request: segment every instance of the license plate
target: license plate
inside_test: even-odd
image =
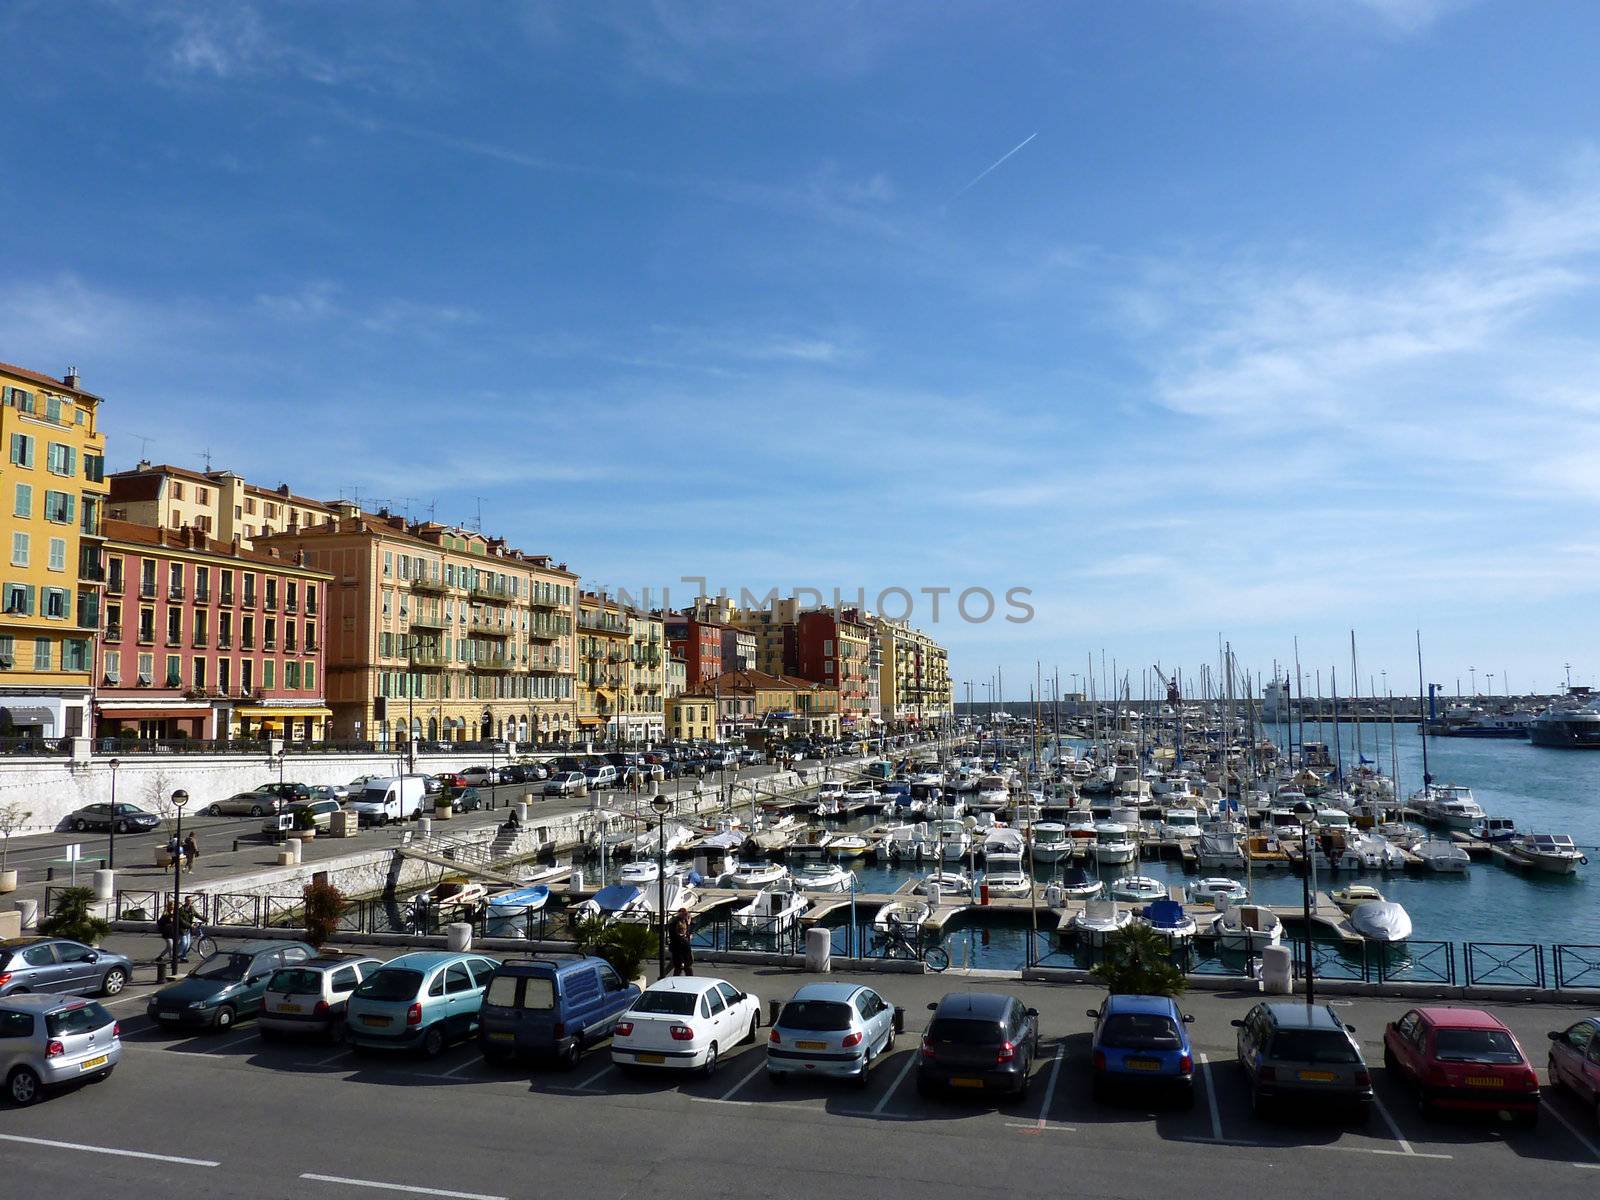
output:
[[[361,1019],[363,1024],[370,1026],[383,1027],[390,1025],[392,1018],[385,1016],[379,1016],[363,1014]]]
[[[487,1035],[490,1040],[499,1041],[513,1041],[515,1036],[512,1032],[492,1031]]]
[[[85,1061],[80,1064],[80,1071],[90,1071],[106,1065],[110,1057],[106,1055],[102,1055]]]
[[[1299,1080],[1305,1082],[1334,1082],[1337,1078],[1337,1074],[1330,1072],[1301,1070],[1298,1074]]]
[[[1500,1077],[1471,1076],[1466,1078],[1466,1086],[1482,1088],[1503,1088],[1505,1080]]]
[[[803,1050],[815,1050],[820,1051],[826,1049],[826,1043],[818,1041],[797,1041],[796,1048]]]
[[[158,1014],[158,1020],[172,1020],[174,1021],[179,1019],[179,1014],[176,1012],[167,1012],[163,1011]]]
[[[951,1087],[964,1088],[983,1088],[984,1084],[982,1079],[962,1077],[953,1077],[949,1082]]]
[[[277,1006],[279,1012],[298,1014],[304,1011],[302,1005],[287,1003],[282,1003]]]
[[[1124,1064],[1129,1070],[1149,1072],[1154,1072],[1160,1070],[1160,1064],[1157,1060],[1143,1059],[1125,1059]]]
[[[636,1055],[636,1061],[648,1064],[661,1064],[665,1062],[665,1056],[662,1054],[648,1053],[641,1053]]]

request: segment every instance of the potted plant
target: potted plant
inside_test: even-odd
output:
[[[656,926],[632,921],[612,921],[602,932],[594,949],[595,953],[609,963],[621,978],[644,988],[644,963],[659,951],[659,934]]]
[[[94,891],[87,887],[68,887],[57,895],[54,910],[50,916],[39,922],[38,930],[43,936],[64,938],[90,945],[98,945],[99,941],[110,929],[108,921],[91,914],[90,907],[94,902]]]
[[[31,811],[25,810],[17,803],[0,806],[0,893],[8,893],[16,890],[18,885],[18,872],[6,866],[10,836],[31,818]]]
[[[309,808],[300,808],[295,813],[293,820],[294,836],[303,842],[315,840],[317,829],[315,819]]]
[[[1131,924],[1106,937],[1103,960],[1091,968],[1091,974],[1104,983],[1112,994],[1154,995],[1176,997],[1186,989],[1186,979],[1182,971],[1171,962],[1171,946],[1162,936],[1147,926]]]
[[[335,886],[325,880],[315,880],[304,887],[303,894],[304,920],[308,943],[319,949],[332,938],[337,929],[344,904],[344,894]]]

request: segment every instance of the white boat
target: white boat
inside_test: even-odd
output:
[[[1467,830],[1484,819],[1485,814],[1474,798],[1470,788],[1460,785],[1431,784],[1411,796],[1411,806],[1427,819],[1451,829]]]
[[[485,900],[487,889],[484,884],[459,880],[444,880],[416,897],[413,903],[417,911],[427,911],[436,921],[454,914],[475,912]]]
[[[1070,867],[1065,869],[1060,879],[1052,885],[1059,888],[1063,897],[1077,899],[1096,899],[1104,892],[1104,883],[1081,867]]]
[[[624,865],[618,870],[617,883],[642,886],[655,883],[660,873],[660,864],[654,859],[640,859]],[[668,862],[666,869],[669,878],[682,873],[682,866]]]
[[[937,886],[941,897],[971,897],[973,890],[973,881],[965,872],[957,868],[948,867],[929,873],[914,889],[920,894],[928,895],[930,887]]]
[[[788,931],[811,903],[807,897],[786,887],[767,887],[758,892],[747,904],[736,909],[732,915],[733,924],[738,929],[774,936]]]
[[[1049,822],[1043,822],[1032,825],[1032,853],[1035,860],[1041,862],[1056,862],[1070,853],[1073,843],[1064,824]]]
[[[1492,843],[1509,842],[1520,836],[1513,818],[1486,816],[1484,820],[1470,830],[1471,834],[1479,840]]]
[[[632,884],[615,884],[598,890],[594,896],[577,904],[570,910],[571,918],[580,920],[600,917],[609,920],[631,918],[637,914],[650,915],[654,910],[645,898],[645,889]]]
[[[1362,937],[1370,941],[1389,943],[1405,941],[1412,933],[1412,923],[1408,913],[1400,904],[1383,899],[1359,904],[1349,914],[1350,924]]]
[[[879,801],[879,795],[876,790],[868,786],[859,784],[849,786],[844,794],[843,801],[847,811],[859,811],[868,807],[876,806]]]
[[[1138,854],[1138,845],[1125,824],[1108,822],[1095,825],[1095,839],[1091,847],[1091,852],[1098,863],[1110,865],[1122,865],[1135,861]]]
[[[1126,927],[1132,921],[1132,913],[1111,900],[1088,900],[1082,911],[1074,912],[1068,923],[1068,928],[1074,933],[1081,944],[1093,947],[1102,946],[1110,935]]]
[[[1376,887],[1363,884],[1351,884],[1332,893],[1331,897],[1336,905],[1347,914],[1363,904],[1385,901],[1385,897]]]
[[[1032,894],[1032,883],[1024,871],[1021,856],[990,853],[986,859],[983,882],[991,897],[1026,897]]]
[[[1021,857],[1026,851],[1026,840],[1020,830],[1009,826],[993,826],[987,832],[979,845],[979,849],[983,856]]]
[[[880,934],[888,933],[895,924],[913,936],[933,910],[925,900],[903,899],[889,902],[880,909],[874,918],[874,930]]]
[[[814,863],[802,867],[793,877],[793,885],[796,889],[811,892],[846,892],[852,890],[853,873],[843,867],[833,863]]]
[[[1222,877],[1208,877],[1200,879],[1189,885],[1188,894],[1192,902],[1214,906],[1218,897],[1223,897],[1228,903],[1238,903],[1248,899],[1248,889],[1244,884],[1230,878]]]
[[[1470,858],[1467,852],[1452,841],[1447,841],[1440,839],[1430,839],[1420,843],[1415,852],[1429,870],[1439,873],[1466,873],[1470,865]]]
[[[826,852],[836,858],[845,859],[857,858],[866,854],[871,847],[870,839],[858,834],[839,834],[829,839],[826,844]]]
[[[1167,895],[1167,886],[1155,878],[1138,875],[1127,875],[1112,882],[1111,894],[1114,899],[1132,902],[1145,903],[1165,899]]]
[[[1282,922],[1271,908],[1255,904],[1230,905],[1211,921],[1210,932],[1217,940],[1219,949],[1225,952],[1257,954],[1268,947],[1278,945],[1283,935]]]
[[[1174,808],[1167,811],[1162,826],[1162,833],[1169,838],[1197,838],[1201,836],[1202,830],[1198,810],[1191,808]]]
[[[549,886],[540,884],[519,887],[488,896],[486,900],[485,921],[485,936],[513,938],[536,936],[529,923],[529,918],[543,910],[549,900]]]
[[[1197,847],[1197,853],[1201,867],[1234,867],[1244,865],[1245,857],[1237,832],[1229,829],[1210,827],[1201,833]]]
[[[1587,863],[1587,859],[1577,847],[1570,836],[1565,834],[1543,834],[1535,833],[1523,836],[1510,843],[1509,850],[1516,858],[1541,871],[1557,874],[1574,874],[1579,866]]]
[[[938,857],[945,861],[959,861],[966,857],[971,847],[971,836],[963,822],[956,820],[945,820],[937,823],[932,829],[938,848]]]
[[[1159,900],[1148,905],[1137,915],[1139,923],[1149,928],[1174,946],[1183,945],[1192,941],[1197,931],[1196,921],[1186,913],[1182,905],[1172,900]]]
[[[734,862],[719,882],[720,886],[737,889],[766,888],[784,881],[789,875],[788,868],[781,864],[764,861],[749,861],[741,860]]]

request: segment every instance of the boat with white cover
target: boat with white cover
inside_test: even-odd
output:
[[[986,858],[983,882],[991,897],[1028,897],[1032,891],[1032,884],[1023,868],[1021,856],[990,853]]]
[[[1231,903],[1242,902],[1248,898],[1248,888],[1242,883],[1227,877],[1204,877],[1190,884],[1187,890],[1192,902],[1201,904],[1214,905],[1219,896]]]
[[[1091,853],[1097,862],[1106,865],[1123,865],[1135,861],[1138,855],[1138,845],[1126,824],[1107,822],[1095,825],[1095,838],[1090,848]]]
[[[1414,851],[1429,870],[1438,873],[1466,873],[1470,865],[1470,857],[1466,851],[1454,842],[1440,839],[1430,839],[1422,842]]]
[[[835,863],[814,863],[802,867],[793,877],[793,885],[796,889],[813,892],[844,892],[852,890],[854,876],[852,872]]]
[[[1155,878],[1139,875],[1127,875],[1112,882],[1111,894],[1114,899],[1132,902],[1150,902],[1167,898],[1167,886]]]
[[[945,867],[925,875],[915,889],[918,893],[927,895],[931,887],[937,886],[941,897],[971,897],[973,890],[973,881],[964,871],[953,867]]]
[[[734,910],[732,920],[735,927],[744,931],[775,935],[788,931],[812,902],[805,896],[787,887],[767,887],[758,892],[748,903]]]
[[[1405,909],[1398,903],[1385,900],[1379,900],[1358,904],[1349,914],[1350,925],[1366,940],[1387,943],[1403,942],[1410,937],[1412,930],[1412,921]]]
[[[888,933],[893,925],[897,925],[912,937],[931,914],[931,906],[923,899],[897,899],[882,906],[874,918],[874,930],[880,934]]]
[[[1253,904],[1230,905],[1211,921],[1210,932],[1217,940],[1219,949],[1225,952],[1257,954],[1268,947],[1278,945],[1283,935],[1283,925],[1276,913],[1266,906]]]
[[[1081,944],[1093,947],[1102,946],[1110,935],[1128,926],[1132,920],[1132,911],[1122,907],[1115,900],[1088,900],[1081,911],[1074,912],[1068,922],[1067,928],[1073,932]]]
[[[764,861],[751,861],[741,860],[734,862],[720,880],[720,886],[738,889],[764,888],[780,883],[789,877],[789,869],[781,864]]]

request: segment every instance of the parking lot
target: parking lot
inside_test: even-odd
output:
[[[876,978],[886,998],[907,1009],[905,1032],[864,1089],[804,1079],[776,1088],[765,1077],[762,1041],[726,1054],[712,1078],[624,1075],[595,1047],[571,1073],[533,1063],[503,1068],[483,1064],[474,1045],[453,1047],[438,1058],[355,1056],[343,1046],[261,1041],[249,1022],[224,1035],[178,1035],[153,1028],[143,1014],[145,986],[110,1003],[122,1020],[128,1055],[113,1080],[4,1115],[5,1156],[30,1194],[87,1194],[87,1179],[115,1175],[120,1191],[137,1195],[178,1182],[209,1194],[282,1195],[285,1187],[496,1197],[530,1195],[556,1185],[612,1195],[652,1189],[807,1195],[842,1184],[888,1194],[969,1194],[1050,1183],[1073,1194],[1150,1195],[1160,1188],[1236,1194],[1281,1187],[1286,1169],[1302,1193],[1343,1197],[1364,1182],[1474,1195],[1533,1185],[1544,1195],[1600,1195],[1600,1130],[1568,1095],[1547,1093],[1537,1130],[1519,1130],[1498,1119],[1422,1120],[1411,1096],[1380,1067],[1382,1025],[1407,1007],[1395,1000],[1338,1001],[1373,1067],[1379,1108],[1363,1127],[1311,1114],[1255,1119],[1234,1056],[1231,1018],[1246,1011],[1252,996],[1191,995],[1200,1084],[1193,1109],[1090,1100],[1087,1065],[1094,988],[1019,984],[951,975]],[[1040,1011],[1044,1041],[1028,1098],[991,1105],[919,1096],[912,1068],[927,1004],[948,990],[1009,990]],[[1546,1029],[1564,1028],[1580,1010],[1549,1005],[1498,1010],[1542,1067]],[[764,998],[785,998],[808,977],[789,971],[704,969]]]

